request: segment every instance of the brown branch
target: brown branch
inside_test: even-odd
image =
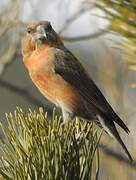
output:
[[[80,41],[87,40],[100,37],[101,36],[109,32],[109,30],[110,26],[107,27],[107,28],[103,30],[99,30],[98,32],[91,33],[86,35],[80,36],[71,37],[61,36],[61,38],[63,41],[72,42]]]
[[[88,11],[94,8],[94,6],[90,6],[92,7],[85,7],[81,8],[71,17],[66,20],[64,25],[59,32],[59,34],[63,33],[72,23],[82,15]]]
[[[27,101],[36,106],[41,107],[45,107],[45,105],[40,102],[42,101],[40,101],[30,94],[33,94],[31,93],[26,89],[22,88],[12,84],[11,83],[4,80],[0,79],[0,87],[10,91],[19,95],[26,99]],[[50,115],[51,111],[51,110],[47,108],[46,107],[46,111],[50,112],[49,113]]]
[[[136,161],[131,162],[128,158],[126,158],[120,154],[115,152],[112,150],[108,148],[104,145],[103,144],[99,144],[100,149],[107,155],[112,157],[120,162],[122,162],[126,164],[135,169],[136,169]]]

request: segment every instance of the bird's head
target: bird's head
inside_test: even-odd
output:
[[[25,32],[24,37],[22,41],[22,53],[24,57],[26,57],[30,56],[33,52],[33,51],[47,47],[58,47],[64,44],[62,42],[61,40],[57,34],[53,29],[50,23],[51,22],[45,21],[41,21],[39,22],[35,22],[27,26]]]

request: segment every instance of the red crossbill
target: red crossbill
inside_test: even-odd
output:
[[[80,117],[89,121],[93,121],[99,126],[104,128],[107,133],[115,137],[122,147],[128,156],[131,161],[132,158],[121,138],[116,128],[115,123],[119,125],[125,132],[129,133],[129,129],[127,127],[117,114],[116,114],[99,89],[88,75],[86,71],[75,56],[66,48],[60,38],[51,26],[50,22],[44,21],[39,21],[31,24],[27,26],[24,37],[22,41],[22,51],[24,63],[28,70],[31,78],[34,83],[42,94],[49,100],[53,103],[58,106],[62,109],[63,116],[65,122],[68,113],[71,120],[76,117]]]

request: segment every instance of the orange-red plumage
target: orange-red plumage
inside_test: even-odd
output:
[[[93,121],[99,126],[104,128],[107,132],[115,137],[121,145],[131,160],[132,158],[121,138],[116,128],[115,123],[117,123],[123,129],[128,133],[129,129],[114,111],[101,92],[94,83],[88,75],[86,71],[80,63],[71,52],[67,50],[59,37],[56,32],[52,28],[50,23],[46,21],[39,21],[31,24],[27,26],[24,37],[22,41],[22,52],[24,60],[24,63],[28,70],[31,78],[34,83],[43,95],[53,103],[59,106],[62,110],[63,115],[65,120],[67,112],[72,120],[76,116],[89,120],[87,121]]]
[[[24,58],[24,63],[28,70],[31,78],[32,80],[43,95],[49,100],[53,103],[57,105],[61,105],[60,104],[68,109],[70,109],[75,106],[75,107],[82,106],[82,102],[80,102],[80,100],[78,92],[69,85],[61,76],[57,75],[56,74],[53,69],[54,69],[54,60],[55,59],[51,58],[53,53],[49,46],[45,46],[44,48],[36,51],[32,53],[32,54],[30,57]]]

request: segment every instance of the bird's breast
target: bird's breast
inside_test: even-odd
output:
[[[59,75],[55,73],[54,68],[54,59],[53,55],[48,52],[48,54],[46,53],[41,53],[41,55],[36,55],[32,58],[31,56],[31,62],[30,60],[25,64],[27,67],[31,78],[34,83],[43,95],[49,100],[55,104],[61,106],[59,107],[64,108],[68,111],[73,111],[81,105],[81,100],[79,95],[77,91],[67,82]]]

